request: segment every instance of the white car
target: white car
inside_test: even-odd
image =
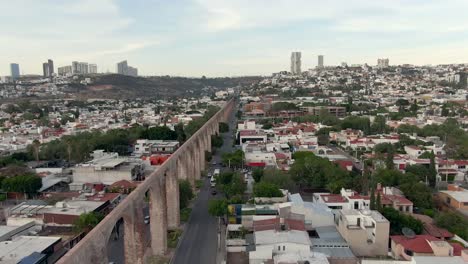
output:
[[[150,216],[145,216],[144,221],[145,224],[149,224],[150,222]]]

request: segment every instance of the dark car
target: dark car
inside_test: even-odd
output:
[[[211,192],[212,195],[216,195],[217,193],[216,189],[212,189]]]

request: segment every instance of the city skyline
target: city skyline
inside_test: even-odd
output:
[[[398,1],[388,1],[384,4],[366,0],[347,2],[334,1],[328,2],[298,0],[294,1],[280,1],[267,5],[267,1],[234,1],[191,0],[168,3],[154,1],[149,4],[144,1],[104,0],[97,3],[89,0],[80,0],[75,2],[31,1],[0,3],[0,8],[12,10],[0,18],[2,30],[0,46],[5,52],[0,53],[0,75],[10,75],[9,63],[19,63],[24,74],[42,74],[41,63],[51,57],[57,66],[68,65],[70,61],[91,61],[99,65],[99,72],[115,71],[115,63],[127,59],[139,68],[142,75],[223,76],[254,75],[265,75],[277,71],[290,69],[288,58],[292,50],[302,51],[302,70],[317,66],[317,56],[322,53],[327,59],[326,65],[339,65],[343,60],[350,64],[375,64],[378,58],[390,58],[393,65],[409,63],[418,65],[431,64],[468,63],[468,19],[463,13],[468,7],[467,1],[455,0],[442,2],[413,0],[404,2]],[[38,32],[34,28],[39,18],[56,26]],[[50,9],[50,16],[44,17],[37,10]],[[432,18],[443,16],[435,23]]]

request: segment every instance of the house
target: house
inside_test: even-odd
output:
[[[352,190],[341,188],[340,194],[320,193],[314,193],[313,198],[313,202],[326,204],[329,208],[336,209],[370,209],[370,196],[366,195],[362,195]],[[379,193],[381,196],[381,203],[383,207],[392,207],[399,211],[413,213],[413,203],[404,197],[400,191],[394,190],[397,188],[390,188],[386,187],[384,189],[379,183],[376,192],[376,198]]]
[[[437,195],[445,204],[452,208],[468,212],[468,190],[465,189],[459,186],[453,184],[449,184],[448,189],[443,191],[439,191]]]
[[[329,263],[325,255],[320,253],[311,253],[311,247],[312,245],[307,232],[296,230],[281,231],[273,230],[266,230],[262,231],[257,231],[253,233],[255,248],[255,250],[249,251],[249,264],[265,263],[276,259],[275,263],[296,263],[299,261],[313,263],[325,264]]]
[[[398,235],[396,236],[391,236],[391,250],[392,254],[395,259],[407,260],[411,260],[414,256],[432,256],[443,257],[460,256],[462,250],[464,250],[463,246],[457,243],[450,243],[430,235],[418,235],[410,236]]]
[[[419,158],[420,155],[424,152],[426,152],[423,149],[417,146],[413,146],[409,145],[404,147],[405,152],[412,158]]]
[[[142,179],[144,171],[143,161],[141,159],[125,157],[119,157],[118,153],[106,153],[102,150],[97,150],[93,152],[93,160],[79,164],[73,169],[73,181],[72,186],[74,185],[78,186],[83,183],[96,182],[102,183],[109,185],[121,180],[133,181]],[[78,188],[73,190],[79,190]]]
[[[335,223],[339,232],[348,244],[352,251],[357,256],[387,256],[390,224],[386,218],[377,211],[371,210],[342,209],[336,214]]]

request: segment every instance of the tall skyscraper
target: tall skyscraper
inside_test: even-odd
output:
[[[73,74],[77,74],[81,72],[78,71],[79,62],[77,61],[73,61],[72,64],[72,72]]]
[[[384,68],[389,67],[389,59],[387,58],[385,59],[381,58],[383,59],[378,59],[377,64],[378,67],[380,68]]]
[[[117,64],[117,73],[120,74],[124,75],[128,75],[128,64],[126,60],[122,61],[118,63]]]
[[[318,55],[318,66],[316,67],[321,68],[325,67],[324,66],[324,56],[322,55]]]
[[[294,75],[301,75],[302,71],[301,70],[301,52],[292,52],[291,55],[291,73]]]
[[[128,66],[128,75],[131,76],[137,77],[138,75],[138,69],[134,67]]]
[[[45,77],[49,77],[50,75],[49,70],[49,66],[47,62],[46,62],[42,64],[43,68],[43,76]]]
[[[58,67],[58,75],[64,76],[69,75],[73,74],[72,73],[72,66],[68,65],[69,66]]]
[[[54,72],[54,65],[53,60],[49,59],[48,60],[47,64],[48,62],[49,72],[49,76],[52,76]]]
[[[89,64],[89,73],[92,74],[96,74],[97,72],[97,65],[95,64]]]
[[[10,64],[11,78],[14,80],[18,79],[20,75],[19,64],[15,63],[12,63]]]

